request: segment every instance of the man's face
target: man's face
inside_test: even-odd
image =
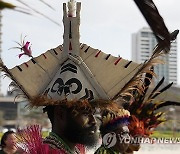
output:
[[[138,151],[140,148],[140,142],[133,142],[135,143],[130,143],[130,144],[127,151],[131,152],[136,151]],[[142,138],[142,136],[141,135],[138,135],[133,137],[135,140],[135,141],[139,139],[137,138]]]
[[[114,131],[116,134],[118,139],[114,147],[113,148],[117,151],[121,153],[125,152],[128,148],[130,139],[128,126],[126,125],[119,125]]]
[[[83,144],[89,147],[93,147],[96,144],[99,137],[99,135],[98,131],[99,127],[97,126],[97,122],[95,117],[94,115],[94,111],[89,111],[83,110],[85,111],[78,111],[80,112],[76,115],[73,115],[73,113],[69,113],[67,116],[67,123],[65,131],[65,137],[70,141],[76,143]]]

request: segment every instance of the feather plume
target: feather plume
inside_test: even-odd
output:
[[[149,96],[150,99],[154,93],[163,83],[165,78],[163,77],[156,86],[153,90]]]
[[[143,101],[146,94],[150,85],[152,82],[153,74],[151,73],[147,73],[145,74],[144,83],[144,95],[139,93],[140,95],[138,104],[139,103]],[[153,66],[150,70],[153,72],[154,71]]]
[[[15,9],[16,7],[16,6],[10,3],[5,2],[1,0],[0,3],[0,10],[5,9]]]
[[[125,85],[113,98],[113,100],[115,100],[119,98],[123,98],[127,93],[130,96],[129,92],[130,93],[135,93],[132,89],[134,88],[138,89],[136,93],[143,93],[145,94],[146,88],[148,86],[144,85],[147,83],[143,81],[146,79],[144,78],[149,79],[145,77],[147,73],[152,75],[151,80],[154,77],[156,77],[156,75],[153,70],[152,67],[153,67],[159,64],[163,64],[164,63],[161,58],[159,57],[164,55],[168,53],[164,50],[165,48],[166,47],[161,45],[163,44],[161,43],[166,42],[166,39],[165,39],[158,43],[154,49],[152,56],[142,64],[138,71],[135,74]],[[177,37],[178,31],[179,30],[177,30],[170,34],[172,40],[171,41],[175,39]],[[131,100],[133,99],[132,97]]]
[[[158,42],[162,45],[165,51],[168,52],[170,49],[170,36],[167,28],[165,24],[163,19],[159,13],[159,12],[152,0],[134,0],[134,1],[143,15],[149,25],[154,33],[155,37],[156,37]],[[164,41],[162,40],[166,40]],[[163,41],[163,43],[160,42],[162,42]]]
[[[37,125],[28,126],[28,127],[24,129],[18,129],[16,134],[18,141],[18,142],[21,146],[21,147],[24,151],[25,154],[50,154],[48,153],[54,154],[58,154],[60,153],[65,154],[64,150],[62,151],[58,149],[53,149],[47,144],[43,143],[43,140],[41,132],[41,127],[38,125]]]
[[[6,76],[12,80],[12,81],[9,86],[10,90],[11,88],[10,92],[12,90],[13,93],[14,91],[18,92],[17,96],[17,98],[19,94],[20,95],[24,97],[25,98],[29,99],[30,98],[26,92],[23,88],[22,85],[21,87],[17,80],[15,80],[15,79],[11,73],[8,69],[3,63],[1,57],[0,60],[0,71],[4,72],[4,76],[6,77]]]
[[[179,30],[176,30],[170,34],[170,37],[171,41],[174,41],[179,33]]]
[[[163,102],[157,105],[156,106],[155,110],[157,110],[163,107],[172,105],[175,106],[180,106],[180,102],[166,101],[164,102]]]
[[[133,115],[130,117],[130,125],[129,123],[128,127],[130,131],[130,134],[133,136],[141,135],[142,136],[149,134],[150,133],[145,132],[144,125],[143,121],[141,121]]]
[[[159,54],[166,53],[166,54],[169,52],[166,52],[165,48],[166,49],[164,44],[168,41],[167,40],[166,38],[160,42],[155,46],[152,57],[155,56],[157,57]],[[177,30],[173,31],[170,35],[170,43],[174,41],[176,38],[179,32],[179,30]]]
[[[162,89],[157,93],[156,93],[150,98],[153,99],[163,92],[170,88],[173,84],[173,82],[169,84]]]
[[[32,15],[29,11],[29,10],[26,9],[21,7],[16,6],[11,3],[8,3],[1,0],[0,3],[0,10],[6,9],[10,9],[14,11],[20,12],[25,14]]]
[[[130,122],[130,128],[134,128],[135,125],[141,123],[139,122],[143,122],[144,124],[144,135],[147,136],[148,136],[153,133],[152,128],[155,128],[160,124],[165,121],[167,120],[163,118],[164,113],[162,112],[156,112],[156,110],[164,106],[175,105],[179,105],[180,107],[180,103],[176,102],[164,102],[158,103],[155,99],[158,95],[162,93],[168,89],[172,86],[172,83],[168,84],[168,85],[161,89],[159,88],[163,85],[164,79],[165,78],[162,78],[151,92],[152,93],[147,93],[147,97],[144,92],[144,94],[137,93],[137,91],[134,92],[134,100],[133,102],[128,104],[127,102],[124,106],[124,107],[130,111],[131,115],[132,116],[136,117],[131,119],[135,119]],[[151,84],[147,83],[144,83],[145,86],[146,84],[146,91],[148,91],[150,86],[149,85]],[[135,134],[139,133],[137,128],[137,132],[135,129],[133,132]],[[139,120],[134,120],[137,118]],[[151,75],[150,78],[152,78]]]
[[[55,10],[51,5],[43,0],[38,0],[53,10]]]
[[[42,16],[55,24],[59,26],[60,26],[60,24],[49,17],[41,12],[32,7],[26,3],[21,0],[15,0],[17,1],[25,6],[36,13]]]
[[[121,108],[121,109],[116,110],[118,111],[109,110],[107,109],[103,110],[102,115],[102,124],[100,128],[100,129],[102,132],[103,133],[107,131],[108,130],[114,130],[112,129],[117,127],[117,125],[122,124],[129,124],[129,120],[130,112],[127,110]]]

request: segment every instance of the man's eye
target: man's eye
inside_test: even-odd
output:
[[[88,116],[90,114],[85,112],[83,114],[84,116]]]

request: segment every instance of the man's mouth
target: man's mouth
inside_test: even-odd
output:
[[[97,131],[97,127],[95,126],[91,127],[89,129],[89,134],[95,134]]]
[[[91,132],[90,130],[90,134],[94,134],[96,132],[92,130]]]

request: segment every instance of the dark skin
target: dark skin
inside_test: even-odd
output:
[[[84,110],[78,111],[78,114],[74,114],[76,113],[71,110],[62,108],[61,106],[56,106],[54,110],[54,120],[52,128],[52,132],[53,132],[63,139],[63,140],[69,147],[72,151],[74,151],[75,145],[78,144],[83,144],[89,146],[93,145],[96,141],[96,137],[98,136],[97,130],[98,130],[97,122],[95,117],[94,115],[94,111],[92,110]]]
[[[130,143],[130,144],[127,150],[125,150],[127,151],[122,154],[133,154],[135,152],[133,151],[138,151],[140,148],[140,143]],[[138,136],[137,135],[137,137],[138,137]]]
[[[122,139],[125,138],[129,139],[130,138],[129,134],[129,130],[127,125],[120,124],[122,125],[118,125],[118,127],[112,132],[116,132],[114,133],[118,134],[117,139],[118,139],[116,143],[112,148],[114,151],[121,153],[125,152],[128,148],[129,144],[127,140],[127,143],[125,142],[120,141],[119,137],[120,138]]]
[[[130,144],[127,150],[125,150],[127,151],[122,154],[133,154],[135,152],[133,151],[138,151],[140,148],[140,144],[135,144],[137,145],[131,144]]]

